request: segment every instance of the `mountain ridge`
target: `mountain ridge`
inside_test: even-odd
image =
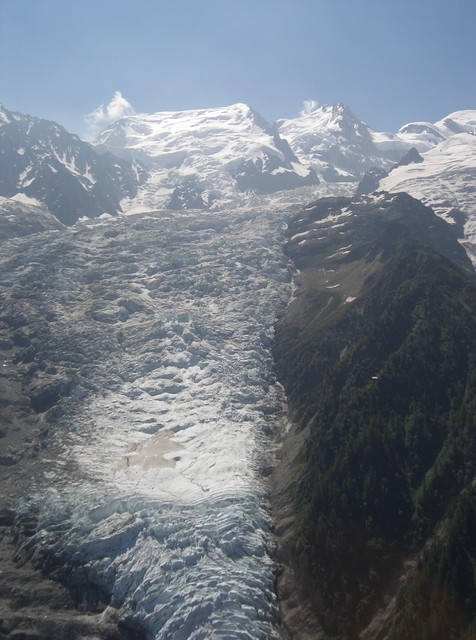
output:
[[[172,189],[183,187],[192,182],[196,190],[209,193],[216,192],[211,200],[236,200],[240,192],[253,191],[264,193],[318,183],[315,173],[301,165],[287,143],[255,110],[242,102],[222,108],[204,109],[127,116],[114,123],[99,135],[96,141],[100,148],[106,148],[119,155],[134,157],[145,163],[153,174],[152,181],[156,186],[155,190],[144,189],[144,200],[147,206],[166,206]]]
[[[286,433],[275,473],[275,517],[279,542],[278,558],[283,564],[280,586],[284,619],[295,625],[299,617],[299,596],[304,612],[310,608],[314,625],[308,637],[321,638],[419,640],[423,637],[469,637],[475,622],[466,602],[476,585],[473,579],[460,575],[450,577],[451,549],[458,537],[469,567],[476,558],[471,542],[456,522],[474,517],[474,434],[469,426],[476,416],[472,395],[476,349],[476,283],[471,263],[447,225],[428,208],[406,194],[380,194],[349,198],[326,198],[310,204],[294,216],[288,228],[286,250],[298,270],[296,296],[278,323],[274,344],[279,377],[286,389],[292,422]],[[429,591],[432,607],[426,605]]]
[[[22,195],[26,202],[33,205],[45,205],[62,223],[72,224],[81,216],[96,217],[104,213],[115,215],[121,212],[120,200],[127,194],[131,196],[135,194],[138,186],[147,174],[142,167],[124,161],[107,154],[98,154],[89,143],[85,142],[56,123],[9,111],[1,106],[0,111],[0,195],[10,198]]]
[[[415,122],[404,125],[394,134],[376,132],[362,122],[343,104],[321,106],[296,118],[269,123],[249,105],[238,103],[227,107],[125,116],[111,124],[99,135],[97,147],[84,142],[58,125],[6,110],[0,111],[0,161],[2,172],[0,195],[36,204],[42,203],[63,222],[72,223],[80,216],[94,217],[106,212],[115,215],[123,211],[149,211],[159,207],[182,210],[195,208],[217,210],[225,206],[252,206],[254,197],[269,196],[271,204],[275,194],[289,192],[289,202],[299,201],[299,188],[303,189],[302,204],[309,200],[309,187],[324,192],[349,192],[367,171],[392,172],[392,179],[383,180],[378,188],[385,190],[406,190],[435,207],[438,214],[446,216],[451,209],[461,210],[466,219],[467,247],[470,251],[476,239],[476,225],[473,221],[474,189],[472,185],[476,162],[469,137],[464,145],[462,140],[476,131],[476,112],[469,110],[454,112],[435,123]],[[420,166],[420,177],[432,160],[440,159],[440,203],[430,198],[432,174],[423,189],[424,179],[418,178],[418,189],[393,169],[412,147],[429,159]],[[450,175],[451,163],[461,178],[455,179]]]

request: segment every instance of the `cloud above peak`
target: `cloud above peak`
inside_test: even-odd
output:
[[[99,132],[101,128],[108,124],[125,116],[132,115],[136,112],[127,99],[122,95],[120,91],[115,91],[114,95],[110,102],[106,105],[102,104],[91,112],[85,115],[84,118],[89,130],[89,134],[91,138],[95,137]]]
[[[301,111],[300,110],[300,115],[303,116],[308,115],[314,111],[319,107],[319,103],[315,100],[314,99],[310,99],[308,100],[304,100],[303,103],[303,107]]]

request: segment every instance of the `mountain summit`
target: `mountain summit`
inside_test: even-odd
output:
[[[362,122],[343,103],[321,106],[292,119],[280,120],[271,125],[247,104],[237,103],[227,107],[124,116],[112,123],[99,135],[95,146],[83,141],[56,123],[0,109],[0,196],[47,208],[61,223],[72,224],[79,218],[138,211],[201,209],[218,210],[231,206],[254,206],[263,194],[271,197],[272,203],[304,203],[318,194],[314,187],[320,183],[319,195],[349,194],[367,172],[366,190],[406,191],[434,207],[438,214],[458,223],[457,231],[466,236],[468,250],[475,254],[476,233],[472,215],[474,196],[476,111],[457,111],[435,123],[415,122],[406,124],[396,133],[376,132]],[[403,166],[401,161],[413,147],[421,160]]]
[[[307,185],[317,184],[318,180],[314,172],[299,162],[287,143],[259,114],[246,104],[239,103],[227,107],[126,116],[115,122],[100,134],[96,142],[100,146],[123,158],[136,159],[145,165],[151,174],[151,181],[142,189],[137,201],[147,207],[170,206],[179,191],[182,195],[183,208],[187,207],[191,194],[196,204],[202,202],[202,208],[208,208],[215,201],[228,201],[236,199],[236,195],[241,192],[271,193],[276,191]]]
[[[287,140],[301,162],[309,164],[325,182],[339,182],[356,180],[372,167],[388,167],[390,162],[399,158],[393,150],[381,151],[375,146],[370,128],[359,120],[346,105],[338,104],[321,106],[297,118],[278,120],[276,124],[280,134]]]

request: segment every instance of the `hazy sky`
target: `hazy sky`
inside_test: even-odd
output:
[[[113,114],[120,113],[127,100],[137,112],[204,108],[246,101],[268,120],[298,115],[304,100],[314,100],[321,104],[345,102],[357,116],[376,130],[396,130],[407,121],[420,120],[436,121],[454,110],[476,108],[476,0],[0,0],[0,102],[10,109],[54,120],[81,135],[88,133],[84,116],[103,106],[95,115],[105,121],[108,116],[107,106],[116,93]]]

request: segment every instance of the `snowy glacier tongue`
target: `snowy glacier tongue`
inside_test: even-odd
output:
[[[51,563],[85,572],[89,581],[111,595],[111,604],[145,628],[149,638],[173,639],[206,638],[270,638],[277,637],[271,534],[263,471],[269,463],[272,434],[280,417],[282,398],[273,374],[270,344],[276,314],[284,307],[290,292],[290,269],[281,250],[282,221],[274,213],[238,211],[216,214],[159,212],[84,223],[69,232],[52,234],[48,240],[23,240],[22,251],[30,251],[38,289],[36,312],[49,317],[48,330],[42,339],[43,374],[71,379],[71,392],[50,414],[48,439],[42,475],[36,479],[35,493],[18,507],[26,513],[35,509],[39,519],[33,545],[46,566]],[[11,256],[19,255],[14,241]]]

